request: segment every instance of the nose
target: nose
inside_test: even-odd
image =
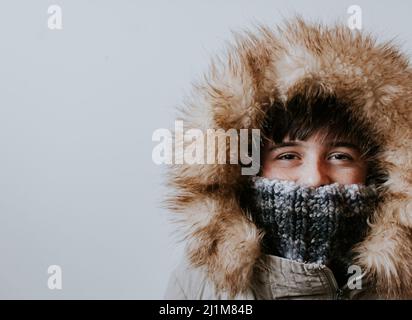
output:
[[[332,183],[332,179],[330,178],[328,170],[327,165],[320,160],[313,160],[305,164],[304,172],[302,172],[302,176],[300,178],[300,184],[310,187],[318,187]]]

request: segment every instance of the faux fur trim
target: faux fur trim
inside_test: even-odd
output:
[[[194,86],[193,93],[181,109],[181,118],[188,128],[213,129],[262,128],[263,117],[270,106],[277,101],[283,102],[298,93],[304,92],[308,98],[323,94],[332,94],[348,103],[354,116],[365,122],[382,145],[384,152],[379,160],[388,173],[385,200],[375,214],[369,235],[366,240],[357,246],[357,262],[376,284],[382,296],[393,298],[412,297],[412,129],[412,75],[407,59],[390,43],[377,44],[371,36],[352,31],[344,26],[325,27],[321,25],[307,24],[299,18],[281,28],[260,27],[255,33],[248,32],[242,36],[237,35],[235,44],[229,48],[225,57],[216,59],[202,81]],[[170,183],[177,193],[169,200],[169,207],[175,211],[188,239],[187,253],[193,266],[205,266],[217,289],[230,292],[233,296],[244,291],[254,283],[254,277],[262,259],[260,244],[262,234],[250,220],[246,211],[242,208],[239,195],[248,178],[241,175],[240,165],[225,164],[184,165],[173,165],[170,172]]]

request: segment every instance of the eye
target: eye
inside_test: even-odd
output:
[[[334,160],[345,161],[349,161],[353,160],[353,157],[345,153],[332,153],[328,158],[328,160]]]
[[[277,160],[297,160],[299,159],[298,155],[291,153],[286,153],[282,154],[276,157]]]

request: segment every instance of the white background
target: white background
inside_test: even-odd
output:
[[[174,127],[174,108],[180,104],[191,83],[206,69],[211,55],[221,52],[225,41],[231,39],[231,32],[252,27],[254,23],[278,24],[284,18],[299,14],[306,18],[325,22],[346,21],[348,17],[346,10],[352,4],[360,5],[363,10],[363,27],[385,40],[395,38],[405,52],[412,52],[411,1],[233,1],[177,1],[75,0],[65,1],[25,0],[1,0],[0,7],[0,298],[45,299],[109,299],[162,299],[170,273],[181,257],[182,249],[173,233],[174,227],[168,223],[169,213],[159,206],[166,189],[162,186],[164,168],[153,163],[152,150],[156,143],[151,140],[154,129]],[[59,31],[47,29],[47,7],[53,4],[61,5],[63,15],[63,29]],[[60,265],[63,272],[63,290],[49,290],[47,286],[47,267],[54,264]]]

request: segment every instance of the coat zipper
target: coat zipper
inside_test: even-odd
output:
[[[340,300],[343,299],[343,290],[339,288],[336,280],[331,270],[330,270],[325,266],[322,270],[328,280],[328,282],[331,286],[332,288],[332,299]]]

